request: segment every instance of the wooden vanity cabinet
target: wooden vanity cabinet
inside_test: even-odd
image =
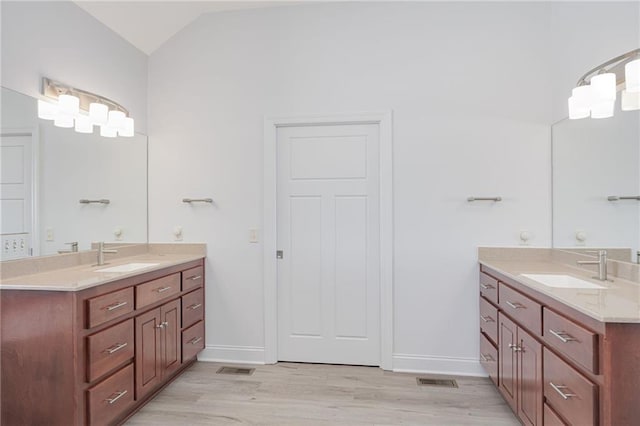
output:
[[[79,291],[0,290],[1,337],[1,425],[45,424],[49,426],[112,425],[122,423],[179,374],[196,360],[196,354],[204,348],[204,260],[200,259],[130,277]],[[186,316],[192,322],[183,325],[183,308],[191,306]],[[192,337],[184,344],[187,330]]]
[[[180,307],[179,300],[174,300],[135,318],[136,340],[136,398],[140,399],[155,388],[165,377],[169,377],[181,365],[180,318]]]
[[[637,425],[640,415],[640,324],[604,323],[596,320],[555,299],[540,293],[492,268],[482,265],[480,272],[480,311],[485,318],[491,307],[498,309],[498,329],[496,347],[498,354],[498,390],[524,425],[623,426]],[[481,346],[481,363],[491,378],[495,373],[491,365],[486,362],[487,342],[486,323],[480,318]],[[486,298],[482,284],[498,289],[495,293],[491,290]]]
[[[499,319],[499,383],[498,387],[504,398],[518,416],[522,423],[526,425],[537,425],[542,424],[543,409],[542,374],[542,344],[501,312],[497,315]]]

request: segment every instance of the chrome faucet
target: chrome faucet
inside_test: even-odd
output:
[[[607,281],[607,250],[598,250],[596,251],[586,251],[589,253],[594,253],[598,255],[598,261],[577,261],[577,264],[582,265],[598,265],[598,277],[593,277],[601,281]]]
[[[58,254],[73,253],[78,252],[78,244],[80,244],[76,241],[72,242],[66,243],[64,243],[70,245],[70,250],[58,250]]]
[[[101,266],[105,264],[104,259],[104,254],[107,253],[117,253],[117,250],[113,249],[105,249],[104,246],[104,242],[101,241],[101,242],[96,243],[98,244],[97,255],[97,266]]]

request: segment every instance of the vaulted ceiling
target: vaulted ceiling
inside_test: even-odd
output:
[[[301,1],[190,1],[124,1],[120,0],[102,1],[74,1],[80,7],[142,51],[149,55],[158,48],[175,34],[202,15],[207,13],[243,9],[273,7],[301,3]]]

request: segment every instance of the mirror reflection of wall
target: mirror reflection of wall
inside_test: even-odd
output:
[[[28,96],[2,88],[2,146],[1,153],[2,170],[1,205],[2,261],[31,255],[48,255],[71,249],[66,243],[77,242],[80,250],[89,249],[92,241],[147,242],[147,137],[139,134],[131,138],[105,138],[96,134],[80,134],[70,129],[54,127],[53,122],[38,120],[36,100]],[[110,204],[97,203],[82,204],[81,199],[97,200],[106,198]]]
[[[640,196],[640,114],[636,111],[620,111],[619,106],[613,117],[602,119],[563,120],[552,126],[553,183],[553,246],[559,248],[609,247],[630,248],[632,252],[632,261],[636,262],[635,253],[640,249],[640,200],[607,200],[611,196]]]

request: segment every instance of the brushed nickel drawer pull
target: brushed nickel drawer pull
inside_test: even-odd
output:
[[[114,403],[119,399],[128,393],[127,389],[122,391],[116,392],[116,396],[112,398],[108,398],[104,401],[107,402],[110,404],[112,404]]]
[[[202,337],[198,337],[193,339],[189,342],[189,343],[194,345],[201,341],[202,339]]]
[[[195,276],[189,278],[189,279],[194,281],[202,278],[202,276],[201,275],[197,275]]]
[[[110,355],[122,349],[128,345],[128,343],[124,342],[126,343],[117,344],[110,348],[108,348],[104,351],[106,352]]]
[[[483,321],[488,323],[489,322],[495,322],[495,320],[494,319],[490,317],[486,317],[481,315],[480,317],[482,320]]]
[[[550,386],[564,399],[567,400],[572,397],[577,396],[574,394],[562,392],[564,391],[561,389],[568,389],[568,386],[556,385],[552,382],[549,382]]]
[[[483,284],[481,282],[480,286],[484,289],[487,290],[491,290],[496,288],[492,285]]]
[[[122,302],[118,302],[112,305],[106,307],[107,312],[108,311],[112,311],[119,308],[124,306],[128,304],[128,302],[124,301]]]
[[[490,355],[485,355],[481,353],[480,355],[483,361],[486,362],[493,362],[494,360],[494,358]]]
[[[164,327],[168,326],[168,322],[164,321],[166,322],[161,322],[160,324],[155,327],[157,328],[166,328]]]
[[[515,309],[520,309],[525,308],[525,306],[517,302],[515,303],[509,302],[511,301],[506,301],[506,304],[512,308]]]
[[[196,304],[194,304],[189,306],[187,309],[188,309],[194,310],[199,308],[203,305],[200,303]]]
[[[516,344],[509,344],[508,346],[511,350],[515,352],[519,352],[522,351],[522,348]]]
[[[564,343],[568,343],[572,341],[577,341],[574,337],[563,331],[556,331],[552,329],[549,329],[549,332],[560,340]]]
[[[162,293],[166,291],[171,289],[171,286],[169,286],[165,287],[159,288],[154,291],[157,291],[158,293]]]

